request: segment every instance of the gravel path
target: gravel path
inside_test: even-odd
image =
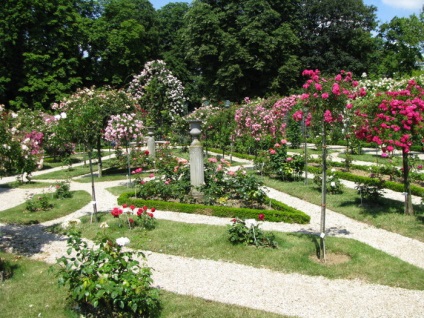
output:
[[[422,317],[424,312],[424,291],[410,290],[370,284],[358,281],[346,280],[332,280],[322,277],[314,277],[297,274],[288,274],[242,265],[217,261],[195,259],[156,253],[146,251],[149,266],[154,269],[153,278],[156,285],[163,289],[182,294],[191,295],[211,300],[253,308],[290,316],[307,317]],[[361,241],[419,267],[424,268],[424,244],[420,242],[352,220],[335,212],[327,211],[327,221],[328,235],[352,238]],[[1,243],[12,251],[24,253],[36,259],[52,263],[66,251],[66,239],[43,231],[42,227],[91,213],[93,205],[89,204],[73,214],[57,220],[27,227],[0,225]],[[311,223],[307,225],[295,225],[264,222],[262,229],[275,231],[316,233],[319,229],[320,207],[270,189],[269,196],[304,211],[311,216]],[[228,219],[163,211],[156,211],[156,217],[182,222],[227,225]],[[96,194],[99,211],[108,211],[116,205],[116,198],[105,189],[119,184],[119,181],[96,183]],[[14,189],[0,192],[1,211],[24,201],[27,190]],[[91,184],[72,182],[71,190],[90,190]]]

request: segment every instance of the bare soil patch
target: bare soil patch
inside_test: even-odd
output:
[[[325,261],[321,261],[315,254],[310,256],[310,259],[315,262],[318,263],[328,266],[341,264],[349,262],[351,259],[350,255],[335,253],[327,252]]]

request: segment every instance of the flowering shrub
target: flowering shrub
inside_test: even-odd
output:
[[[32,172],[36,170],[37,164],[43,155],[42,144],[43,146],[44,135],[39,126],[39,112],[34,111],[34,115],[24,109],[17,113],[5,110],[3,105],[0,105],[0,175],[5,175],[18,174],[18,180],[23,181],[24,174],[30,176]]]
[[[233,171],[228,170],[230,163],[223,158],[219,161],[215,158],[209,158],[205,165],[205,184],[199,188],[204,195],[204,199],[205,203],[213,205],[219,203],[228,205],[231,200],[235,200],[243,206],[250,207],[263,204],[267,197],[265,193],[261,188],[262,183],[258,181],[254,175],[248,174],[246,172],[243,168]]]
[[[54,207],[54,205],[50,202],[49,197],[47,194],[40,194],[42,195],[34,196],[30,197],[26,202],[26,210],[30,212],[44,211],[48,211]]]
[[[136,118],[136,114],[132,113],[131,114],[123,113],[122,114],[112,115],[110,118],[104,131],[104,137],[107,141],[114,142],[117,148],[119,145],[128,146],[131,141],[139,142],[143,136],[142,131],[144,128],[143,122]]]
[[[228,229],[229,241],[233,244],[240,244],[253,245],[257,247],[268,247],[277,248],[277,242],[275,241],[275,237],[273,233],[265,234],[259,227],[259,222],[254,219],[247,219],[245,220],[237,218],[231,219],[231,224]],[[264,215],[259,213],[258,217],[259,221],[264,221]]]
[[[171,126],[171,123],[185,112],[185,103],[187,99],[184,95],[184,88],[182,84],[166,67],[166,63],[161,60],[154,60],[146,63],[142,72],[134,77],[129,86],[128,90],[139,102],[140,109],[147,112],[148,124],[157,125],[157,130],[160,135],[168,132],[166,128]]]
[[[337,176],[337,175],[332,172],[330,172],[327,177],[326,182],[326,187],[327,193],[335,194],[339,194],[343,192],[343,186],[340,180]],[[321,189],[322,185],[322,178],[319,174],[315,175],[313,180],[318,189]]]
[[[357,125],[356,135],[359,139],[374,143],[381,147],[383,153],[391,152],[395,149],[402,149],[404,187],[405,197],[405,214],[413,214],[413,209],[411,197],[409,173],[410,169],[409,160],[409,155],[410,149],[414,141],[421,143],[423,139],[422,135],[424,126],[423,122],[424,106],[424,88],[413,79],[410,79],[404,88],[394,91],[389,91],[383,94],[377,93],[374,98],[370,99],[367,104],[360,104],[355,111],[355,117]]]
[[[261,152],[255,159],[254,163],[256,168],[262,173],[266,175],[280,179],[286,181],[290,181],[299,180],[303,171],[304,165],[304,157],[300,155],[287,155],[287,142],[284,138],[272,148],[267,151]]]
[[[115,243],[106,238],[102,239],[98,247],[89,248],[78,232],[71,232],[68,242],[68,257],[64,256],[58,259],[57,263],[60,267],[58,274],[60,286],[69,286],[69,298],[79,306],[84,315],[89,314],[98,317],[154,317],[159,313],[160,309],[159,295],[158,290],[152,288],[151,268],[141,265],[137,258],[145,258],[144,254],[140,252],[123,252],[121,248],[130,242],[128,238],[118,238]]]
[[[55,191],[53,195],[53,197],[58,199],[71,198],[73,195],[71,191],[70,190],[70,185],[69,181],[62,181],[55,185]]]
[[[128,206],[127,204],[123,204],[122,207],[123,208],[115,207],[111,210],[111,215],[115,218],[119,219],[121,215],[124,215],[128,224],[129,229],[131,229],[138,226],[144,229],[151,230],[155,228],[156,224],[156,220],[154,216],[155,208],[153,207],[149,209],[146,205],[141,208],[138,208],[133,205]],[[122,218],[121,220],[120,226],[122,226]]]

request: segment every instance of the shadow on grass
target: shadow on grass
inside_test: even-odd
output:
[[[378,198],[377,200],[365,199],[361,201],[360,197],[355,199],[356,200],[345,201],[340,204],[341,207],[357,207],[361,209],[360,213],[371,216],[376,217],[387,214],[404,214],[404,202],[399,201],[386,198]],[[414,209],[415,213],[419,215],[424,214],[424,207],[420,205],[414,205]]]
[[[41,225],[36,224],[36,225],[27,226],[13,225],[4,225],[0,227],[0,249],[20,255],[28,256],[28,257],[41,252],[44,245],[57,241],[66,241],[66,237],[59,236],[45,231],[46,227]]]

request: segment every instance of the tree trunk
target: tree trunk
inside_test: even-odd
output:
[[[97,144],[98,160],[98,178],[101,178],[102,176],[102,171],[103,165],[102,160],[101,145],[101,141],[99,136],[98,138]]]
[[[402,149],[403,169],[404,189],[405,199],[405,203],[404,214],[409,215],[414,215],[414,211],[413,209],[411,192],[409,174],[409,164],[408,153],[407,153],[403,150]]]
[[[326,125],[324,121],[323,125],[322,144],[322,193],[321,214],[320,237],[320,250],[319,257],[321,261],[325,261],[326,248],[325,247],[325,234],[326,212],[326,190],[327,168],[326,159],[327,155],[326,134]]]
[[[93,172],[92,161],[92,150],[89,150],[88,154],[89,160],[90,173],[91,177],[92,193],[92,197],[93,213],[91,217],[91,224],[93,220],[93,214],[95,217],[97,222],[98,220],[97,211],[97,207],[95,189],[94,176]]]

